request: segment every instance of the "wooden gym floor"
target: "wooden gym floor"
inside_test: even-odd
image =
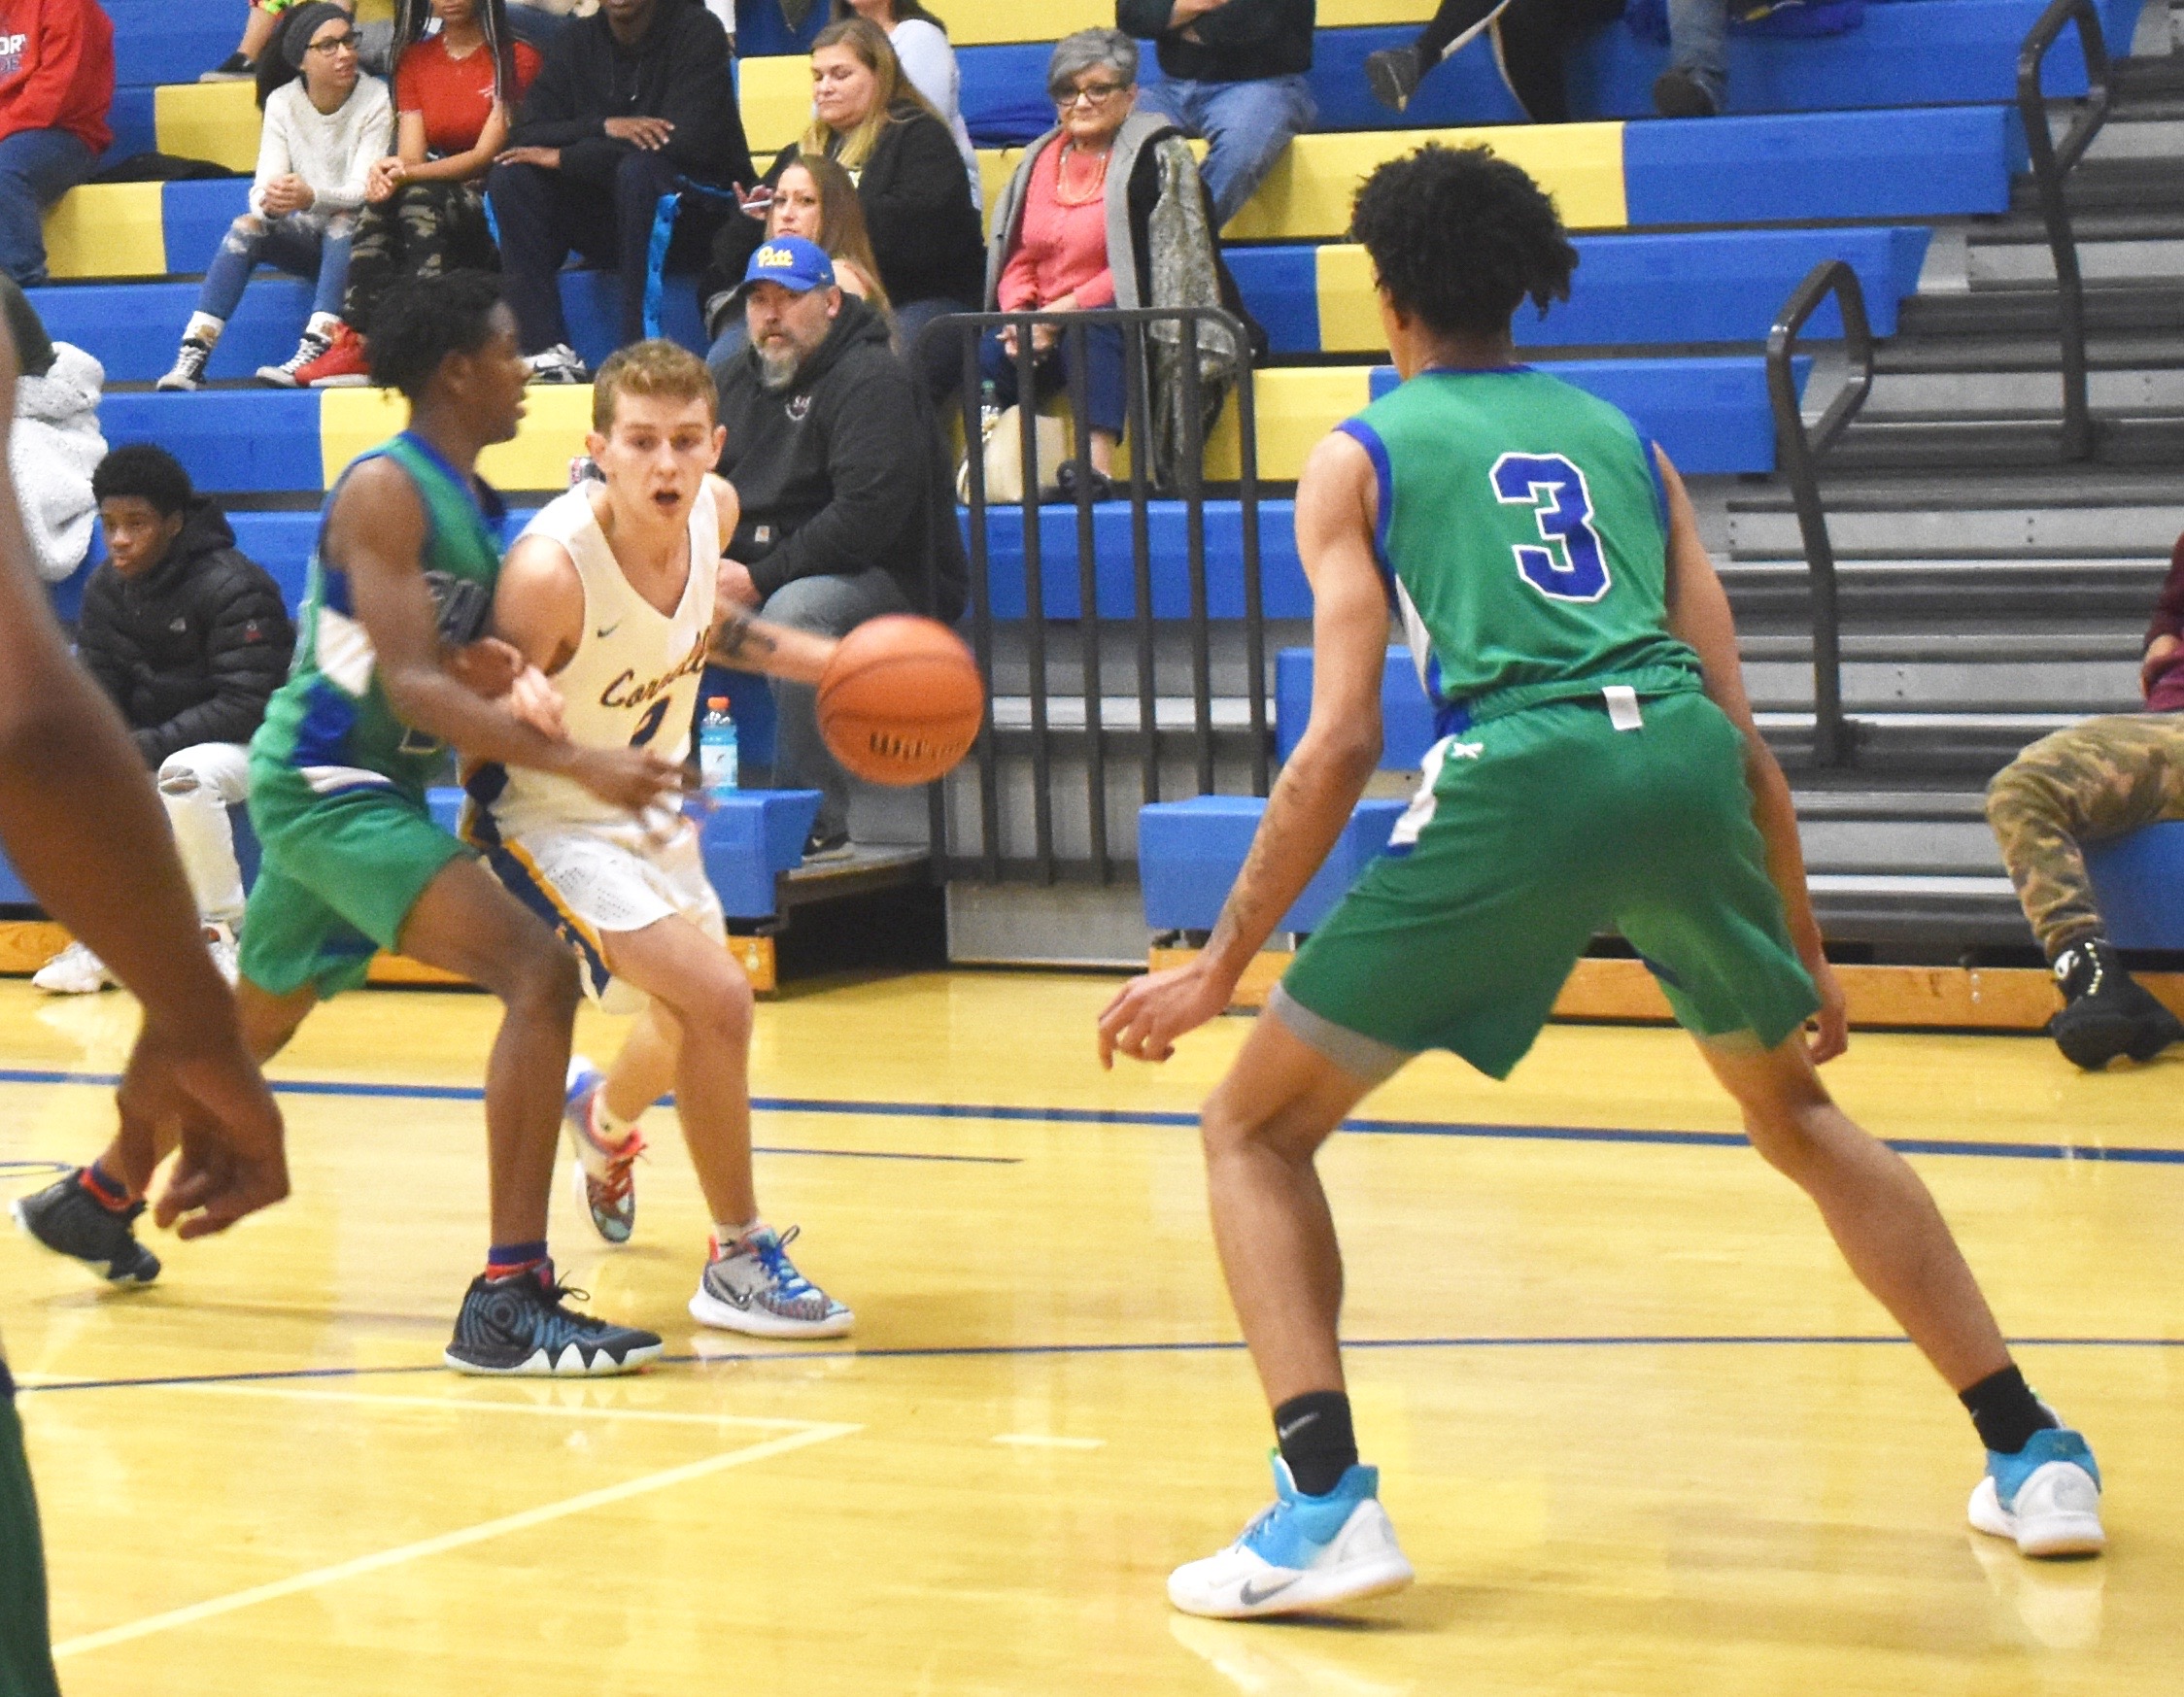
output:
[[[1090,1025],[1111,980],[958,973],[804,991],[760,1010],[761,1195],[806,1269],[859,1310],[854,1341],[801,1348],[699,1333],[684,1314],[705,1228],[670,1114],[655,1112],[634,1246],[602,1252],[557,1192],[557,1252],[600,1310],[666,1333],[669,1362],[643,1377],[587,1385],[464,1381],[434,1366],[484,1242],[479,1069],[494,1008],[479,996],[370,991],[323,1011],[281,1064],[297,1194],[223,1241],[157,1244],[168,1271],[152,1290],[111,1294],[12,1232],[0,1240],[0,1312],[43,1497],[60,1670],[70,1694],[657,1694],[714,1688],[798,1693],[1169,1693],[1392,1697],[1398,1693],[2154,1693],[2184,1680],[2184,1136],[2176,1106],[2184,1060],[2088,1079],[2037,1038],[1863,1035],[1829,1074],[1852,1111],[1910,1147],[1983,1274],[2035,1385],[2092,1435],[2110,1479],[2108,1558],[2035,1568],[1962,1525],[1980,1456],[1962,1411],[1842,1271],[1803,1200],[1752,1157],[1683,1038],[1659,1029],[1556,1028],[1504,1088],[1429,1058],[1381,1092],[1324,1160],[1348,1256],[1352,1388],[1362,1439],[1421,1582],[1342,1623],[1248,1627],[1176,1617],[1161,1593],[1167,1568],[1225,1543],[1267,1497],[1267,1422],[1216,1277],[1189,1114],[1246,1031],[1223,1020],[1163,1070],[1097,1071]],[[133,1011],[122,996],[49,1002],[0,984],[0,1174],[24,1191],[99,1146]],[[588,1012],[583,1044],[603,1053],[612,1033]]]

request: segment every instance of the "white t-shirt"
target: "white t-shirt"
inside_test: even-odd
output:
[[[889,39],[907,78],[945,121],[966,163],[973,207],[983,212],[982,183],[978,159],[960,110],[960,67],[946,34],[933,23],[918,17],[899,21],[889,32]]]
[[[301,77],[275,90],[266,103],[250,207],[263,216],[265,187],[274,178],[292,172],[313,188],[315,203],[296,218],[323,229],[335,215],[356,212],[364,202],[368,167],[392,150],[395,114],[387,85],[376,78],[361,75],[345,103],[329,115],[313,106]]]

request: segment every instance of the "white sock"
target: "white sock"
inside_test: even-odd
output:
[[[314,312],[308,320],[305,332],[307,336],[318,336],[330,341],[340,326],[342,322],[337,314],[323,312]]]
[[[203,312],[193,312],[184,332],[184,341],[195,341],[209,348],[216,346],[224,328],[224,321]]]
[[[723,1255],[734,1254],[742,1246],[744,1239],[764,1226],[763,1216],[755,1216],[743,1224],[713,1223],[714,1239]]]

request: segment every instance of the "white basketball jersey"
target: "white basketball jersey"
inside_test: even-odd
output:
[[[641,745],[678,765],[689,757],[695,712],[714,618],[720,545],[714,497],[709,482],[702,486],[689,520],[690,574],[674,612],[663,615],[631,586],[599,527],[587,483],[554,499],[533,518],[523,534],[548,536],[566,549],[583,586],[585,600],[583,634],[573,655],[552,680],[563,697],[566,730],[574,743],[597,747]],[[630,816],[566,777],[512,766],[491,812],[503,836],[576,824],[630,824]]]

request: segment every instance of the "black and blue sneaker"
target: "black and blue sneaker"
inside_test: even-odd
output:
[[[11,1209],[20,1228],[49,1250],[80,1261],[108,1282],[120,1286],[146,1286],[156,1278],[162,1267],[157,1257],[135,1239],[132,1226],[145,1209],[143,1201],[119,1210],[107,1207],[85,1187],[84,1170],[79,1167],[39,1192],[16,1199]]]
[[[495,1278],[481,1273],[468,1287],[444,1362],[451,1370],[475,1375],[598,1376],[633,1372],[662,1353],[663,1340],[651,1332],[617,1325],[573,1310],[563,1299],[585,1295],[556,1280],[551,1263]]]

